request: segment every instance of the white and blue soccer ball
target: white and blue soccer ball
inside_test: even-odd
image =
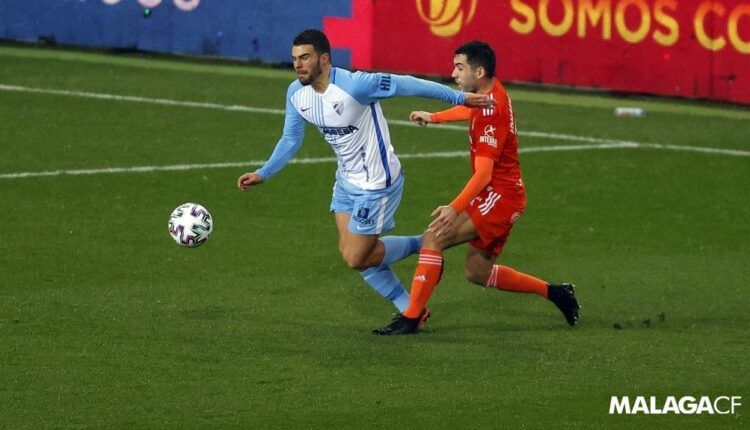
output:
[[[213,227],[213,219],[209,211],[201,205],[196,203],[186,203],[179,206],[171,213],[168,224],[170,236],[180,245],[187,247],[197,247],[205,243],[211,235]]]

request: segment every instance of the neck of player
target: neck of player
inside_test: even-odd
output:
[[[490,94],[492,90],[493,86],[493,82],[491,78],[481,78],[477,83],[477,89],[476,93],[481,94]]]
[[[331,64],[325,64],[321,66],[322,72],[315,81],[311,84],[316,92],[320,93],[324,93],[328,87],[329,83],[329,78],[331,70]]]

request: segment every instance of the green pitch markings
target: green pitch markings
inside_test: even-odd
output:
[[[145,54],[140,56],[113,55],[53,49],[0,46],[0,56],[10,57],[24,58],[110,65],[158,70],[186,72],[204,74],[258,77],[266,79],[276,79],[289,81],[295,78],[294,72],[290,70],[281,70],[269,68],[205,63],[199,63],[200,59],[187,57],[181,59],[184,61],[173,61],[179,57],[168,60],[157,57],[150,57]]]
[[[155,166],[112,167],[93,169],[74,169],[32,172],[4,173],[0,174],[0,179],[18,179],[38,177],[61,176],[65,175],[72,176],[106,174],[141,173],[164,171],[175,171],[198,170],[244,167],[260,167],[265,164],[265,160],[253,160],[251,161],[215,163],[201,163]],[[685,151],[743,157],[750,157],[750,151],[732,150],[713,148],[690,147],[674,145],[648,144],[622,141],[623,142],[612,141],[611,143],[544,146],[528,147],[519,149],[519,153],[562,152],[613,149],[655,149],[679,151]],[[461,158],[466,157],[470,154],[466,151],[446,151],[442,152],[412,153],[399,154],[399,159]],[[290,160],[288,164],[310,164],[333,163],[337,160],[332,157],[318,157],[314,158],[297,158]]]
[[[549,146],[521,148],[520,152],[542,152],[605,149],[636,148],[685,151],[743,157],[750,156],[750,151],[704,147],[686,146],[599,138],[595,137],[533,131],[520,131],[518,135],[545,139],[584,142],[591,143],[587,145]],[[228,105],[224,104],[123,95],[20,86],[0,84],[0,91],[41,94],[136,103],[142,103],[182,107],[211,109],[261,114],[284,115],[284,110],[240,105]],[[131,173],[159,171],[188,170],[263,165],[258,160],[238,163],[214,163],[155,166],[109,167],[94,169],[80,169],[31,172],[13,172],[0,174],[0,179],[14,179],[45,176],[74,175],[84,175],[108,173]],[[434,152],[421,154],[401,154],[402,158],[424,157],[425,158],[452,156],[456,154],[466,155],[462,152]],[[466,125],[431,125],[436,129],[466,131]],[[417,126],[409,121],[389,119],[390,124],[405,126]],[[305,158],[295,161],[299,163],[312,162],[329,162],[328,158],[315,158],[307,162]]]
[[[290,70],[282,70],[266,67],[205,63],[206,60],[195,57],[169,57],[165,60],[163,55],[143,54],[136,56],[121,56],[56,49],[0,46],[0,56],[74,62],[79,62],[161,70],[206,74],[255,77],[284,81],[292,81],[296,75]],[[750,109],[737,106],[717,106],[713,104],[700,105],[692,101],[683,101],[655,100],[645,97],[614,98],[605,94],[599,95],[577,94],[568,91],[537,90],[509,85],[509,91],[514,101],[518,101],[556,105],[609,109],[620,107],[642,107],[649,113],[654,112],[750,120]]]

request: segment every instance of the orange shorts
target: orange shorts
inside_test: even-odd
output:
[[[523,214],[526,204],[526,198],[523,189],[495,189],[489,185],[476,197],[470,203],[466,210],[472,221],[477,232],[477,238],[469,242],[471,246],[496,256],[501,253],[514,224]]]

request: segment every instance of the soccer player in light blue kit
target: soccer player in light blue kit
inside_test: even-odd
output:
[[[454,105],[463,104],[470,107],[490,107],[493,102],[487,96],[456,91],[446,86],[413,77],[379,73],[352,72],[331,66],[330,42],[322,31],[312,29],[301,32],[293,41],[292,56],[298,79],[289,85],[286,97],[286,113],[283,134],[269,160],[258,171],[246,173],[238,178],[238,187],[244,191],[274,176],[295,156],[303,141],[306,121],[310,122],[321,132],[336,154],[338,167],[330,210],[334,213],[339,236],[339,250],[348,266],[359,271],[368,284],[384,297],[392,301],[400,313],[409,305],[409,295],[389,266],[419,251],[422,236],[379,236],[395,227],[394,215],[401,199],[404,181],[400,163],[391,144],[388,127],[379,100],[396,96],[418,96],[438,99]],[[430,315],[424,310],[421,322]]]

